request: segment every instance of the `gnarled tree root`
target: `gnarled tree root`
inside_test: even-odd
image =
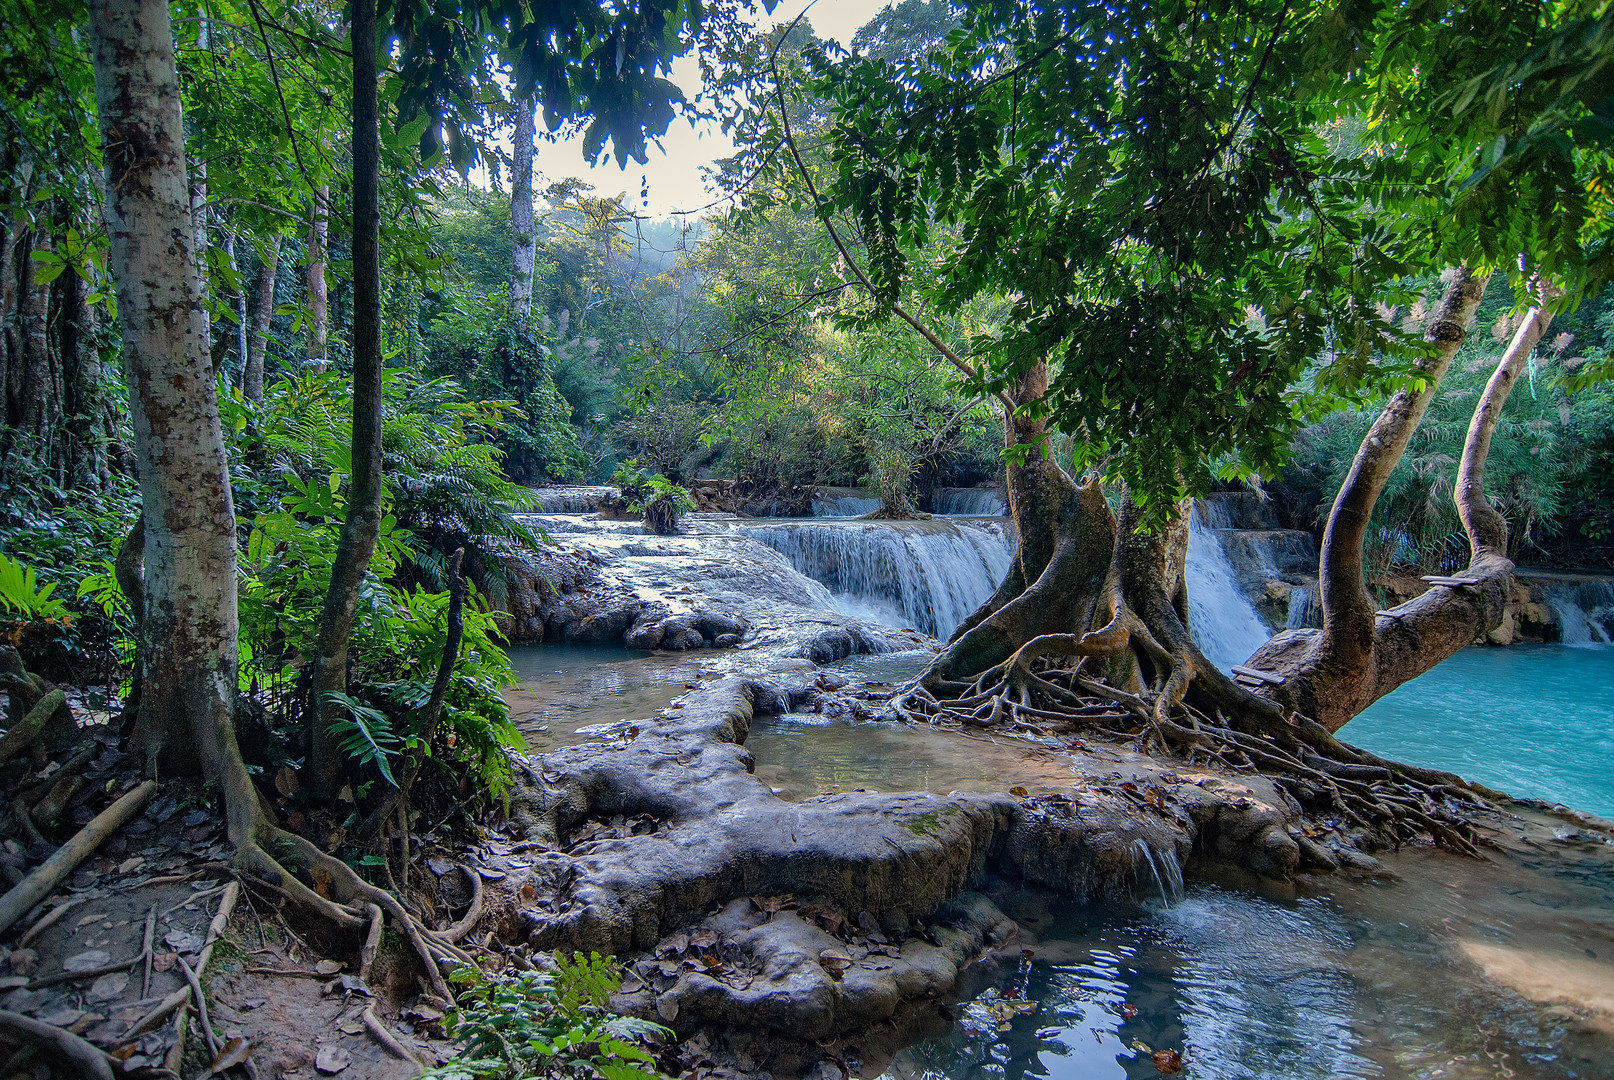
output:
[[[1233,772],[1257,771],[1270,778],[1301,806],[1336,813],[1343,827],[1366,829],[1392,846],[1423,835],[1448,848],[1477,857],[1479,840],[1469,816],[1496,794],[1447,773],[1404,766],[1349,747],[1317,723],[1231,682],[1170,624],[1158,636],[1123,606],[1106,627],[1083,635],[1053,634],[1033,638],[1006,660],[967,680],[932,671],[897,692],[889,703],[892,716],[912,722],[993,727],[1036,736],[1090,729],[1123,738],[1141,737],[1152,750],[1216,762]],[[1085,671],[1088,663],[1134,650],[1149,661],[1155,673],[1153,685],[1130,692]]]

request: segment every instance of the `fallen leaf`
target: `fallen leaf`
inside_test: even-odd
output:
[[[104,1003],[113,1000],[123,993],[129,984],[130,978],[128,972],[115,972],[98,977],[86,993],[87,1000],[98,1003]]]
[[[284,766],[276,773],[274,784],[276,789],[280,794],[289,798],[298,791],[300,784],[296,771],[289,766]]]
[[[145,861],[144,856],[134,856],[119,864],[117,868],[117,873],[122,874],[128,874],[139,868]]]
[[[76,972],[84,972],[105,966],[111,962],[110,954],[103,950],[93,949],[75,955],[64,960],[62,965],[63,971]]]
[[[179,930],[169,931],[162,940],[177,952],[184,954],[200,953],[204,943],[200,935],[190,932]]]
[[[698,948],[710,948],[718,943],[719,935],[715,930],[708,928],[702,928],[690,934],[690,943]]]
[[[1009,789],[1009,794],[1017,798],[1026,798],[1029,794],[1028,789],[1022,786],[1016,786]]]
[[[690,945],[690,936],[684,932],[672,935],[656,947],[656,956],[661,957],[672,955],[681,955],[687,951]]]
[[[332,975],[342,970],[345,965],[337,961],[329,959],[322,959],[315,964],[314,969],[318,974],[325,975]]]
[[[251,1047],[250,1040],[237,1036],[228,1040],[221,1049],[219,1053],[209,1064],[207,1069],[198,1080],[221,1074],[227,1070],[246,1061],[249,1055]]]
[[[848,969],[853,962],[849,956],[832,949],[825,949],[820,952],[819,957],[820,964],[834,979],[839,979],[844,971]]]
[[[1174,1074],[1183,1071],[1183,1060],[1179,1051],[1175,1050],[1163,1050],[1154,1052],[1152,1056],[1153,1063],[1159,1072],[1166,1075]]]
[[[351,1056],[347,1051],[339,1047],[327,1046],[320,1049],[316,1055],[315,1067],[319,1072],[327,1074],[335,1074],[347,1069],[351,1062]]]
[[[267,1003],[268,999],[265,997],[253,997],[244,999],[241,1003],[241,1007],[243,1011],[249,1011],[261,1007]]]
[[[1137,1006],[1129,1003],[1123,1003],[1119,1006],[1119,1010],[1123,1018],[1129,1020],[1135,1018],[1138,1014],[1139,1010]]]
[[[152,965],[153,970],[159,972],[167,972],[173,970],[176,966],[179,954],[175,952],[163,952],[154,957]]]
[[[453,868],[453,863],[446,859],[436,857],[427,859],[427,864],[432,873],[438,876],[446,875]]]

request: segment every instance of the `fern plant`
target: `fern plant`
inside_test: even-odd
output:
[[[404,749],[405,741],[394,732],[390,718],[384,713],[344,693],[332,692],[325,699],[340,707],[345,713],[331,722],[329,729],[337,738],[339,748],[359,765],[372,765],[393,788],[398,786],[391,768],[391,757]]]
[[[56,583],[40,583],[34,568],[12,559],[0,551],[0,610],[17,616],[25,620],[67,618],[68,611],[64,603],[52,595],[56,589]]]
[[[537,1076],[553,1080],[656,1080],[655,1058],[641,1043],[647,1036],[671,1036],[670,1030],[652,1022],[613,1015],[607,1009],[610,992],[621,985],[621,972],[612,961],[597,954],[556,955],[555,971],[490,974],[466,964],[449,977],[460,987],[457,1001],[448,1018],[448,1029],[462,1052],[453,1062],[420,1075],[431,1080],[515,1080]]]

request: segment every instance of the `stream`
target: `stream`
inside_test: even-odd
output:
[[[1597,836],[1523,808],[1546,845],[1514,835],[1482,864],[1421,845],[1381,854],[1388,873],[1382,877],[1304,876],[1292,886],[1197,877],[1179,892],[1179,874],[1140,871],[1131,901],[1080,904],[1003,880],[982,889],[1030,935],[1028,960],[972,969],[950,1023],[938,1019],[917,1041],[846,1062],[853,1075],[894,1080],[1157,1078],[1155,1051],[1180,1053],[1195,1080],[1482,1078],[1614,1080],[1614,853]],[[1389,757],[1447,769],[1511,792],[1614,817],[1614,647],[1556,645],[1469,649],[1372,706],[1341,737]],[[869,622],[943,635],[991,591],[1012,550],[1012,532],[998,519],[897,523],[820,520],[803,521],[703,520],[686,544],[708,534],[763,545],[809,583],[817,603]],[[857,791],[1002,791],[1061,780],[1061,755],[1014,740],[788,713],[756,716],[746,741],[758,777],[787,802]],[[522,684],[508,692],[516,722],[536,752],[603,737],[646,719],[717,668],[747,672],[770,661],[763,651],[672,653],[549,645],[517,647],[510,654]],[[1196,639],[1218,665],[1238,662],[1268,634],[1220,541],[1232,532],[1226,519],[1194,524],[1189,567]],[[849,680],[898,684],[924,668],[935,647],[850,655],[822,668]],[[840,493],[821,512],[863,512],[854,494]],[[958,505],[992,510],[968,491]]]

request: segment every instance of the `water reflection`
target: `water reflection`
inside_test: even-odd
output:
[[[964,1006],[954,1031],[901,1050],[885,1071],[892,1080],[1019,1080],[1024,1076],[1068,1080],[1139,1080],[1161,1076],[1154,1053],[1178,1051],[1186,1064],[1181,1075],[1199,1080],[1298,1080],[1513,1077],[1519,1080],[1614,1077],[1608,1039],[1565,1041],[1561,1018],[1487,983],[1425,930],[1401,923],[1358,918],[1325,899],[1281,901],[1199,884],[1172,908],[1080,905],[1004,886],[992,898],[1035,936],[1032,959],[993,983]]]
[[[582,744],[599,733],[585,729],[649,718],[685,691],[685,685],[697,682],[701,664],[697,653],[656,653],[619,647],[546,646],[513,646],[508,653],[519,683],[503,693],[514,722],[527,740],[529,751],[541,753],[561,746]]]

